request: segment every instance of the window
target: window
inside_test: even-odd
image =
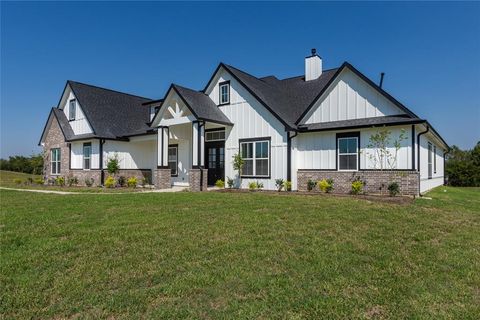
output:
[[[433,154],[432,156],[433,150],[433,148],[431,143],[429,141],[428,146],[428,179],[430,179],[432,178],[433,164],[432,162],[433,158]]]
[[[177,176],[178,174],[178,146],[176,145],[174,146],[169,146],[168,151],[168,165],[171,170],[171,175],[173,176]]]
[[[208,131],[205,133],[205,137],[206,141],[224,141],[225,139],[225,131],[224,129],[220,129],[222,130]]]
[[[77,100],[73,99],[71,101],[70,99],[69,114],[69,120],[71,121],[75,120],[76,114],[76,101]]]
[[[358,136],[346,136],[337,138],[338,150],[337,149],[338,155],[338,170],[347,171],[358,171]]]
[[[241,155],[244,160],[244,165],[242,169],[242,176],[247,177],[270,177],[270,140],[257,140],[255,141],[250,141],[240,142],[240,149]]]
[[[54,148],[56,149],[51,149],[51,172],[53,175],[57,175],[61,173],[61,149],[59,148]]]
[[[436,150],[436,146],[433,146],[434,150],[433,148],[433,162],[434,170],[433,168],[434,174],[436,174],[437,168],[436,162],[437,164],[436,158],[437,160],[436,153],[437,155]]]
[[[90,169],[91,167],[91,143],[84,143],[83,146],[83,169]]]
[[[229,104],[230,102],[230,83],[228,82],[223,82],[219,84],[219,105]]]

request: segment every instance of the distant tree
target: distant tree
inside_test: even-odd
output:
[[[450,151],[446,157],[446,164],[445,173],[448,185],[457,186],[480,186],[480,140],[472,150],[462,150],[456,146],[452,146]]]
[[[43,170],[43,158],[42,154],[34,154],[29,157],[21,156],[10,156],[8,160],[4,159],[0,159],[0,170],[3,170],[37,174],[41,174]]]

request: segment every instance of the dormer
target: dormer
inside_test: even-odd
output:
[[[58,108],[63,111],[75,135],[88,134],[94,133],[93,132],[92,128],[85,115],[81,106],[80,102],[75,95],[70,85],[68,82],[59,103]]]

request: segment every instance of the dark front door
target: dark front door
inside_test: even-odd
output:
[[[208,185],[214,185],[216,181],[220,179],[224,181],[225,175],[225,171],[224,167],[225,161],[225,141],[219,141],[215,142],[205,142],[205,165],[208,170]]]

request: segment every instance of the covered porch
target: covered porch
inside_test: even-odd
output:
[[[210,99],[203,93],[180,87],[174,85],[170,88],[162,105],[152,121],[152,126],[157,129],[157,166],[153,174],[153,181],[156,187],[160,189],[170,188],[174,186],[188,187],[192,191],[206,191],[208,186],[214,184],[217,179],[225,180],[225,140],[229,129],[232,125],[226,117]]]

